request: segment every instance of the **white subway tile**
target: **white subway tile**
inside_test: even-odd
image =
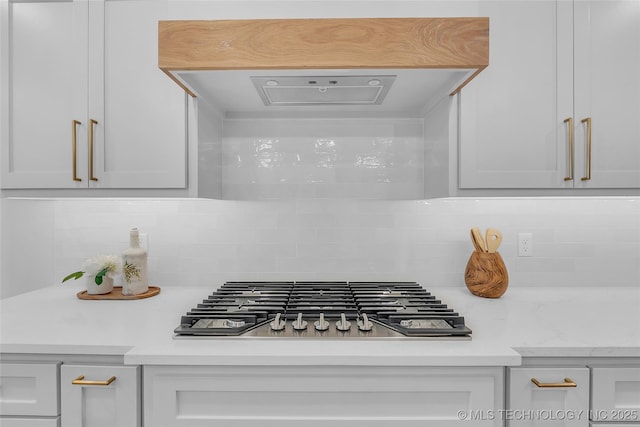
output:
[[[414,200],[369,200],[345,198],[313,198],[266,201],[242,200],[227,201],[199,199],[9,199],[3,206],[3,245],[13,248],[15,254],[24,253],[36,242],[40,242],[36,259],[29,259],[30,270],[39,272],[40,279],[18,272],[15,267],[24,267],[19,258],[4,251],[3,270],[9,261],[15,264],[3,273],[3,295],[19,292],[25,276],[37,281],[36,287],[57,283],[66,275],[79,269],[85,259],[100,253],[120,253],[128,246],[128,229],[134,225],[149,234],[149,263],[154,284],[161,286],[200,286],[215,287],[227,280],[392,280],[421,281],[424,285],[464,286],[464,269],[473,249],[469,234],[469,227],[498,227],[505,236],[500,251],[509,272],[511,286],[640,286],[640,198],[501,198]],[[534,236],[534,257],[517,257],[517,236],[519,232],[532,232]],[[337,125],[334,133],[346,132]]]

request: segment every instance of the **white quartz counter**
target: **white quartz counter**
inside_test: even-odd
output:
[[[183,314],[214,290],[203,287],[166,287],[156,296],[147,299],[120,301],[79,300],[76,296],[82,285],[74,283],[49,287],[0,301],[0,353],[120,355],[127,364],[232,365],[239,364],[268,365],[400,365],[445,366],[511,366],[520,364],[522,357],[640,357],[640,287],[576,288],[520,288],[513,286],[499,299],[484,299],[473,296],[463,287],[428,288],[431,292],[465,317],[465,322],[473,331],[471,340],[464,341],[404,340],[315,340],[226,338],[204,339],[174,338],[173,331]]]

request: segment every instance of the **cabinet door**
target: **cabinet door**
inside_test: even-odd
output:
[[[63,188],[86,187],[86,169],[82,167],[86,154],[86,142],[82,136],[86,125],[84,118],[86,109],[87,3],[61,0],[23,1],[8,0],[1,3],[1,67],[2,99],[1,103],[2,183],[4,188]],[[73,120],[80,121],[75,128],[77,135],[77,146],[74,154],[72,142],[74,129]],[[75,153],[77,163],[77,177],[83,181],[75,181],[72,174]]]
[[[557,44],[558,31],[571,32],[571,7],[554,1],[481,1],[479,5],[479,16],[490,16],[490,65],[462,91],[460,108],[459,177],[459,188],[552,188],[568,186],[563,179],[566,173],[566,144],[563,123],[556,120],[559,115],[571,116],[571,105],[563,106],[557,105],[558,98],[571,100],[571,74],[569,69],[569,82],[560,84],[556,72],[559,62],[571,66],[571,44]]]
[[[595,367],[591,368],[592,383],[591,406],[591,417],[592,421],[611,422],[634,422],[640,425],[640,367]]]
[[[542,367],[540,368],[509,368],[508,373],[508,383],[507,406],[504,416],[508,426],[555,426],[572,427],[589,425],[589,368],[556,368]],[[556,386],[566,383],[565,378],[573,381],[577,386]],[[540,382],[540,386],[533,383],[532,378]]]
[[[139,371],[138,366],[104,366],[82,365],[62,365],[61,370],[61,419],[63,427],[135,427],[141,425],[140,406]],[[116,377],[113,381],[109,382],[111,377]]]
[[[287,367],[231,366],[217,367],[145,366],[145,422],[156,427],[324,427],[328,426],[345,427],[415,427],[472,425],[477,426],[502,426],[502,421],[495,415],[503,411],[503,368],[456,368],[323,366]]]
[[[576,130],[576,187],[601,188],[640,188],[640,3],[636,0],[618,0],[596,1],[576,0],[574,41],[575,49],[575,108]],[[581,121],[591,117],[591,166],[590,180],[582,180],[587,174],[587,123]]]
[[[95,179],[89,184],[94,187],[113,188],[186,188],[186,94],[157,67],[157,21],[168,17],[168,1],[141,0],[123,1],[113,0],[89,1],[89,28],[90,34],[89,65],[89,109],[88,120],[94,120],[94,149],[93,158]]]

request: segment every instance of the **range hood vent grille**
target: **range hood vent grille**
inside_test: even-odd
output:
[[[265,106],[291,106],[344,105],[378,105],[382,103],[396,77],[392,75],[377,76],[270,76],[250,77]]]

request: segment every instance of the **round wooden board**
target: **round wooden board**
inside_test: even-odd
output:
[[[160,293],[160,288],[155,286],[149,286],[148,291],[144,293],[136,295],[122,295],[122,287],[114,287],[112,292],[105,294],[88,294],[86,290],[77,293],[77,298],[85,300],[131,300],[147,298],[154,296]]]

